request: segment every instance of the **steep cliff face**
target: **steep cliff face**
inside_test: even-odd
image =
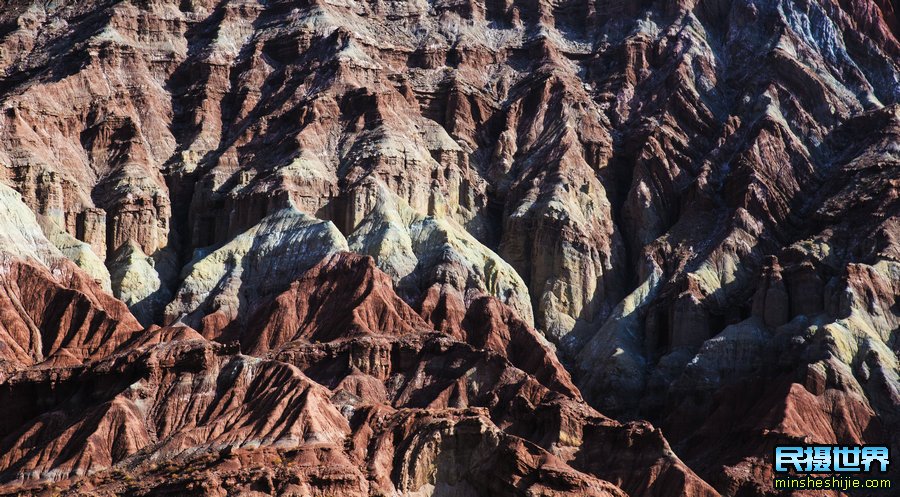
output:
[[[70,492],[344,494],[771,495],[770,456],[776,442],[900,443],[900,373],[895,336],[900,324],[900,26],[895,5],[888,0],[420,1],[395,2],[150,0],[59,2],[8,1],[0,5],[0,351],[1,482],[5,491],[43,491],[54,481]]]

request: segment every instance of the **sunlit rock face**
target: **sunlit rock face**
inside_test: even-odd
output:
[[[12,492],[102,492],[306,495],[771,495],[771,453],[776,442],[900,444],[900,387],[896,335],[900,321],[900,14],[890,0],[474,1],[142,1],[10,2],[0,8],[0,467],[0,486]]]

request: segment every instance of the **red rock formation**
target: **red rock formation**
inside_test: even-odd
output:
[[[772,443],[806,434],[828,441],[890,443],[900,427],[900,371],[897,348],[900,265],[900,28],[895,4],[886,0],[729,1],[518,0],[411,2],[145,0],[60,2],[5,1],[0,10],[0,396],[0,478],[9,492],[53,493],[52,480],[72,493],[441,494],[770,495],[768,466]],[[653,422],[618,423],[605,415]]]
[[[237,331],[243,350],[254,355],[260,355],[293,341],[328,342],[363,334],[380,335],[402,335],[425,329],[426,323],[393,292],[391,280],[377,268],[371,258],[335,255],[323,261],[303,275],[290,289],[273,300],[271,304],[257,312],[257,317],[244,329]],[[228,341],[226,336],[220,341]]]
[[[252,327],[237,334],[247,352],[267,358],[241,355],[229,347],[210,342],[186,327],[150,328],[87,366],[17,371],[4,381],[0,402],[16,409],[0,425],[2,477],[9,488],[43,479],[62,480],[64,485],[95,485],[103,489],[165,491],[177,483],[183,490],[202,485],[217,492],[254,484],[235,472],[259,471],[277,457],[280,469],[268,475],[268,492],[284,492],[291,485],[349,495],[379,492],[409,493],[451,488],[479,493],[511,494],[523,489],[548,495],[627,495],[669,495],[671,489],[696,495],[719,495],[676,459],[659,433],[648,426],[622,425],[603,417],[584,404],[564,369],[536,333],[495,300],[483,296],[464,319],[466,342],[432,330],[392,291],[390,280],[367,258],[345,254],[325,260],[258,314]],[[191,474],[175,482],[162,480],[160,461],[166,460],[168,471]],[[347,315],[336,319],[330,307],[338,305]]]
[[[870,440],[885,439],[884,427],[861,393],[842,383],[840,363],[828,361],[811,366],[806,372],[799,371],[763,381],[750,380],[723,389],[710,398],[711,412],[703,415],[687,400],[671,416],[673,430],[666,432],[678,439],[685,433],[687,439],[683,441],[684,453],[694,461],[701,474],[706,474],[717,488],[721,488],[728,494],[739,495],[743,492],[760,493],[774,493],[772,486],[773,471],[770,458],[776,445],[800,443],[813,444],[860,444]],[[728,449],[708,450],[711,442],[724,435],[734,442]],[[841,495],[838,491],[822,495]],[[749,480],[745,474],[754,475]]]
[[[787,323],[790,317],[790,303],[788,291],[782,277],[782,269],[776,257],[771,257],[766,263],[753,300],[753,314],[761,318],[767,326],[776,327]]]
[[[107,355],[132,337],[141,327],[128,311],[124,304],[106,294],[92,281],[82,273],[72,268],[63,268],[71,273],[60,282],[49,270],[36,264],[22,261],[6,261],[1,263],[3,277],[0,283],[0,374],[36,365],[42,367],[60,367],[73,366]]]

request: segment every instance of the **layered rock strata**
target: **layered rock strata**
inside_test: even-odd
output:
[[[888,443],[896,451],[900,405],[896,335],[900,322],[900,212],[900,26],[896,9],[888,0],[741,0],[412,2],[142,0],[66,2],[7,1],[0,8],[0,375],[3,456],[0,478],[9,492],[46,490],[56,480],[69,492],[335,494],[426,494],[771,495],[771,447],[781,442]]]

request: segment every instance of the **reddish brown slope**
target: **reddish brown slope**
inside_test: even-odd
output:
[[[566,372],[531,328],[509,315],[502,303],[481,302],[465,319],[467,342],[433,330],[392,292],[389,280],[368,258],[343,253],[326,259],[256,315],[252,327],[235,332],[249,356],[209,341],[187,328],[149,328],[114,352],[98,353],[92,365],[20,371],[7,378],[0,389],[0,402],[6,414],[0,428],[0,470],[6,489],[34,487],[36,481],[52,479],[68,489],[97,487],[97,491],[164,492],[203,487],[212,492],[257,489],[261,477],[267,492],[336,492],[341,495],[424,491],[431,488],[512,496],[524,491],[545,495],[625,495],[616,485],[633,495],[718,495],[674,457],[659,432],[645,425],[621,425],[602,416],[581,401]],[[323,312],[339,304],[345,315]]]
[[[43,367],[58,367],[75,366],[107,355],[140,330],[141,326],[132,316],[124,304],[103,292],[96,284],[79,271],[71,267],[57,268],[56,272],[68,272],[69,276],[60,281],[51,275],[50,270],[33,262],[17,261],[4,261],[2,265],[3,278],[0,282],[0,371],[9,372],[35,365]]]

